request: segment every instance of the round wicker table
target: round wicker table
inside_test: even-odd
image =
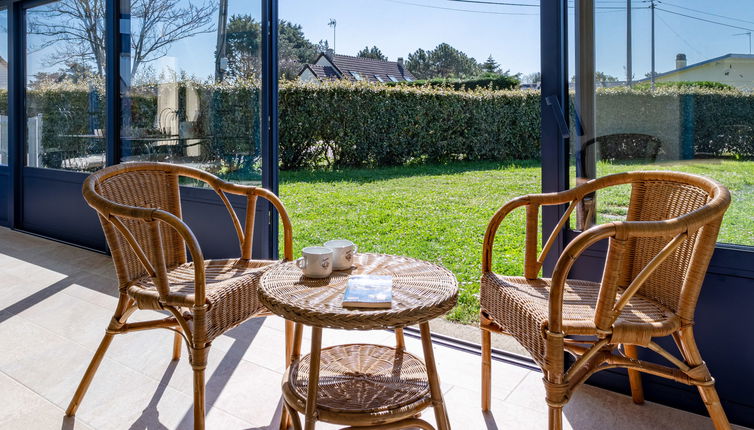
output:
[[[266,272],[260,282],[259,299],[271,312],[296,323],[291,349],[291,362],[283,382],[284,405],[296,429],[302,429],[297,413],[304,413],[306,430],[313,430],[317,420],[365,429],[392,429],[411,428],[434,429],[427,421],[416,418],[423,409],[433,406],[438,430],[450,429],[435,363],[428,321],[446,313],[455,305],[457,297],[457,281],[451,272],[437,265],[411,258],[378,254],[355,254],[352,269],[333,272],[328,279],[307,279],[293,262],[282,263]],[[360,309],[344,308],[341,303],[349,275],[392,275],[393,289],[392,307],[388,309]],[[322,349],[322,328],[352,329],[356,330],[395,329],[397,345],[393,347],[367,344],[340,345]],[[420,324],[424,361],[405,351],[402,327]],[[303,324],[312,327],[311,354],[300,357]],[[289,425],[285,417],[281,423],[281,429]]]

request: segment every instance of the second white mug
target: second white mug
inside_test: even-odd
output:
[[[333,250],[333,270],[346,270],[352,267],[353,256],[357,251],[357,246],[349,240],[341,239],[337,240],[331,240],[325,243],[324,246]]]
[[[296,265],[301,269],[306,277],[313,278],[327,278],[332,272],[333,268],[332,264],[333,254],[333,250],[327,247],[315,246],[302,248],[302,258],[296,261]]]

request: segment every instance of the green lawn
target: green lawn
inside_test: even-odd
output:
[[[361,251],[402,254],[442,264],[456,274],[461,287],[459,304],[448,318],[469,324],[477,320],[478,304],[477,293],[483,235],[489,219],[498,208],[510,199],[523,194],[540,192],[540,171],[539,162],[461,162],[444,165],[438,165],[335,171],[281,172],[280,194],[292,218],[294,233],[294,249],[297,257],[304,246],[319,244],[334,238],[348,238],[357,243]],[[719,180],[732,189],[735,203],[727,215],[720,241],[754,245],[754,161],[697,160],[690,162],[659,164],[650,167],[706,174]],[[506,274],[520,274],[524,234],[523,211],[518,210],[510,216],[498,234],[494,255],[495,270]],[[625,214],[626,195],[617,191],[600,193],[602,220]],[[598,170],[601,175],[623,171],[650,168],[644,165],[615,165],[600,163]]]

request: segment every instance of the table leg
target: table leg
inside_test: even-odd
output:
[[[450,430],[450,425],[443,399],[441,388],[433,351],[430,328],[428,322],[423,322],[420,326],[422,344],[425,362],[427,368],[431,399],[436,419],[438,430]]]
[[[402,327],[395,329],[396,345],[396,349],[400,349],[401,350],[405,349],[405,342],[404,331]]]
[[[317,416],[316,409],[316,405],[320,366],[322,331],[322,327],[312,327],[312,334],[310,358],[310,363],[309,382],[305,412],[305,430],[314,430]]]

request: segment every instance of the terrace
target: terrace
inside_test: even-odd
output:
[[[185,358],[171,362],[170,351],[171,334],[166,331],[146,331],[117,338],[95,379],[80,413],[74,418],[63,415],[70,397],[99,341],[115,305],[115,274],[108,256],[4,229],[0,229],[0,275],[4,280],[0,304],[0,338],[6,346],[0,358],[0,426],[9,429],[174,429],[193,428],[190,366]],[[281,410],[280,392],[276,388],[283,376],[283,320],[275,316],[251,320],[214,341],[207,374],[207,428],[230,429],[277,429]],[[491,412],[483,413],[479,408],[479,352],[452,341],[440,341],[435,350],[451,424],[454,428],[495,429],[544,428],[547,422],[540,371],[496,359],[493,365],[494,395]],[[630,397],[595,387],[588,387],[578,393],[565,410],[565,429],[609,428],[622,429],[707,428],[709,418],[653,403],[638,406],[631,404]],[[324,344],[367,342],[390,344],[394,335],[387,331],[358,332],[326,330]],[[441,323],[433,328],[436,332],[469,337],[468,330]],[[407,337],[407,350],[417,352],[422,350],[417,337]],[[425,412],[423,418],[435,422],[431,412]],[[340,428],[322,423],[318,428]]]

